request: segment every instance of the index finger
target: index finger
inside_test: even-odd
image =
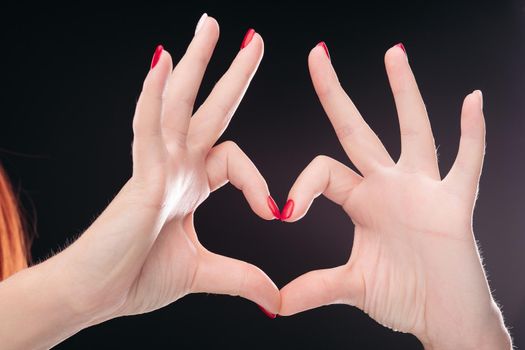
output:
[[[328,116],[343,147],[348,156],[363,175],[373,172],[378,166],[391,166],[395,164],[377,136],[363,119],[353,102],[342,88],[333,67],[325,43],[321,42],[311,51],[309,57],[309,65],[312,81],[321,103]]]

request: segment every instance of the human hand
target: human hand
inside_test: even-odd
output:
[[[329,199],[342,206],[355,225],[353,248],[348,262],[344,266],[305,273],[281,289],[282,305],[279,315],[290,315],[323,305],[341,303],[356,306],[387,327],[416,335],[427,349],[458,349],[511,348],[510,339],[503,323],[501,314],[491,295],[473,234],[472,217],[485,148],[485,133],[481,92],[476,91],[465,97],[461,119],[461,140],[456,161],[444,180],[440,177],[432,131],[423,101],[402,46],[398,45],[388,50],[384,59],[398,114],[401,133],[402,153],[397,163],[393,161],[378,138],[366,123],[340,85],[324,44],[320,44],[310,52],[309,65],[314,87],[344,149],[362,176],[329,157],[319,156],[308,165],[290,190],[287,221],[294,222],[305,215],[313,200],[322,193]]]
[[[217,84],[207,99],[192,116],[194,102],[202,78],[219,36],[219,27],[214,18],[204,16],[186,53],[172,72],[172,61],[170,55],[160,47],[155,54],[150,71],[145,79],[134,117],[133,176],[112,203],[87,231],[72,246],[61,253],[61,270],[66,271],[75,299],[73,303],[80,313],[90,315],[89,323],[94,324],[115,317],[152,311],[168,304],[190,293],[202,292],[239,295],[255,302],[275,314],[280,308],[280,292],[266,274],[253,265],[212,253],[200,244],[193,223],[194,212],[210,193],[229,181],[243,192],[252,210],[264,220],[274,219],[267,184],[255,166],[237,145],[230,141],[212,147],[225,129],[244,94],[263,56],[263,41],[259,34],[252,31],[247,34],[243,46],[229,69]]]

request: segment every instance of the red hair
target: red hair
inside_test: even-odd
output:
[[[28,244],[24,231],[24,227],[17,198],[12,189],[11,184],[2,166],[0,164],[0,281],[6,278],[20,270],[27,267],[28,257]]]

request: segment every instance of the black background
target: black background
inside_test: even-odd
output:
[[[502,304],[504,315],[518,346],[525,346],[525,275],[524,238],[525,162],[524,116],[525,108],[525,5],[523,1],[483,3],[424,2],[414,3],[346,2],[346,9],[324,2],[312,7],[290,3],[237,5],[192,3],[181,5],[174,1],[170,5],[154,2],[138,7],[84,7],[78,4],[60,8],[24,6],[4,8],[1,35],[3,49],[0,139],[1,159],[19,188],[29,212],[34,205],[37,236],[33,248],[34,261],[40,261],[67,245],[99,214],[130,175],[131,119],[142,81],[147,72],[155,45],[161,42],[177,61],[193,35],[195,24],[203,11],[218,19],[221,26],[221,37],[203,84],[198,103],[203,100],[237,52],[245,31],[253,26],[265,39],[265,55],[259,70],[223,139],[235,140],[259,167],[281,207],[296,176],[316,154],[326,154],[349,164],[311,86],[306,60],[308,52],[319,40],[326,40],[341,82],[395,159],[400,149],[396,115],[383,64],[384,51],[401,40],[404,44],[427,105],[439,150],[442,175],[446,174],[454,159],[459,139],[459,114],[463,96],[478,88],[483,91],[487,126],[487,155],[475,217],[475,230],[496,299]],[[292,348],[421,349],[416,337],[386,330],[358,310],[344,305],[325,307],[287,318],[267,319],[253,303],[239,298],[209,295],[192,295],[151,314],[117,319],[85,330],[60,345],[58,349],[104,348],[192,348],[224,346],[230,348]],[[196,226],[202,243],[213,251],[252,262],[266,271],[279,287],[308,270],[346,263],[352,244],[352,223],[340,209],[325,199],[317,200],[304,220],[294,224],[263,221],[251,213],[240,192],[228,186],[213,194],[196,213]]]

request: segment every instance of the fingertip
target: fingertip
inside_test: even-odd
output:
[[[264,42],[262,37],[259,33],[255,31],[249,43],[244,46],[240,51],[240,53],[247,52],[249,52],[253,50],[258,53],[259,56],[262,57],[264,53]]]
[[[154,52],[153,56],[151,60],[150,67],[148,74],[144,82],[145,86],[151,83],[157,87],[165,88],[164,86],[168,76],[172,69],[172,59],[170,53],[161,45],[157,45]]]
[[[391,47],[386,51],[385,56],[385,60],[396,59],[405,59],[406,61],[407,55],[406,50],[404,44],[402,43],[397,43],[397,44]]]
[[[479,107],[480,105],[480,109],[483,110],[483,95],[481,90],[476,90],[472,93],[477,96]]]
[[[159,66],[160,64],[164,73],[168,74],[172,71],[173,67],[173,63],[171,55],[164,47],[162,54],[162,55],[159,61]]]
[[[254,40],[260,44],[262,46],[264,46],[264,41],[261,34],[256,31],[252,40]]]
[[[252,285],[263,294],[259,294],[257,298],[255,297],[252,299],[269,317],[274,314],[273,319],[278,314],[281,308],[281,295],[279,290],[273,281],[261,270],[261,273],[264,278],[259,285]],[[259,299],[257,300],[253,300],[254,299]]]
[[[475,113],[477,114],[482,113],[483,107],[483,96],[481,91],[479,90],[474,90],[474,91],[466,96],[464,100],[464,108],[466,108],[467,115],[470,114]]]
[[[213,27],[216,31],[218,35],[220,32],[220,26],[217,20],[212,16],[209,16],[208,14],[207,20]]]
[[[258,216],[264,220],[268,221],[279,220],[280,220],[280,218],[275,216],[271,211],[269,213],[268,210],[263,210],[265,211],[261,213],[257,213]]]
[[[204,18],[202,25],[200,19],[199,21],[196,28],[194,37],[198,37],[204,33],[208,36],[211,35],[217,40],[220,34],[220,27],[218,22],[214,17],[210,16],[205,13],[202,18]]]
[[[142,84],[142,90],[141,95],[145,95],[154,96],[157,103],[163,99],[165,89],[166,89],[172,67],[172,61],[171,56],[162,45],[157,45],[151,59],[149,70]]]
[[[251,189],[247,189],[246,187],[242,190],[247,201],[250,207],[255,214],[264,220],[270,221],[280,219],[280,211],[272,197],[268,194],[263,194],[262,187],[257,184],[253,184]],[[264,188],[267,185],[264,183]],[[261,198],[266,198],[262,200]]]
[[[388,71],[393,71],[400,67],[406,65],[407,61],[407,56],[405,50],[399,45],[403,44],[397,44],[386,51],[384,58],[385,66]]]
[[[257,305],[262,312],[269,318],[271,319],[275,319],[277,316],[277,314],[275,313],[273,313],[267,310],[263,307],[259,305]]]
[[[327,59],[327,54],[323,46],[319,44],[316,45],[316,46],[311,49],[308,58],[309,67],[311,68],[315,68],[324,61],[328,60]],[[328,61],[330,61],[329,58]]]
[[[286,222],[291,218],[294,212],[295,205],[295,201],[292,199],[288,199],[283,208],[281,212],[281,221]]]
[[[483,99],[482,94],[480,90],[475,90],[470,94],[466,96],[463,104],[461,116],[461,120],[462,136],[473,137],[471,136],[478,137],[485,132],[485,125],[483,113]]]
[[[275,201],[271,195],[269,195],[267,196],[267,200],[268,208],[269,208],[272,215],[272,217],[268,220],[272,220],[276,219],[279,220],[281,219],[281,215],[280,210],[278,206]]]

